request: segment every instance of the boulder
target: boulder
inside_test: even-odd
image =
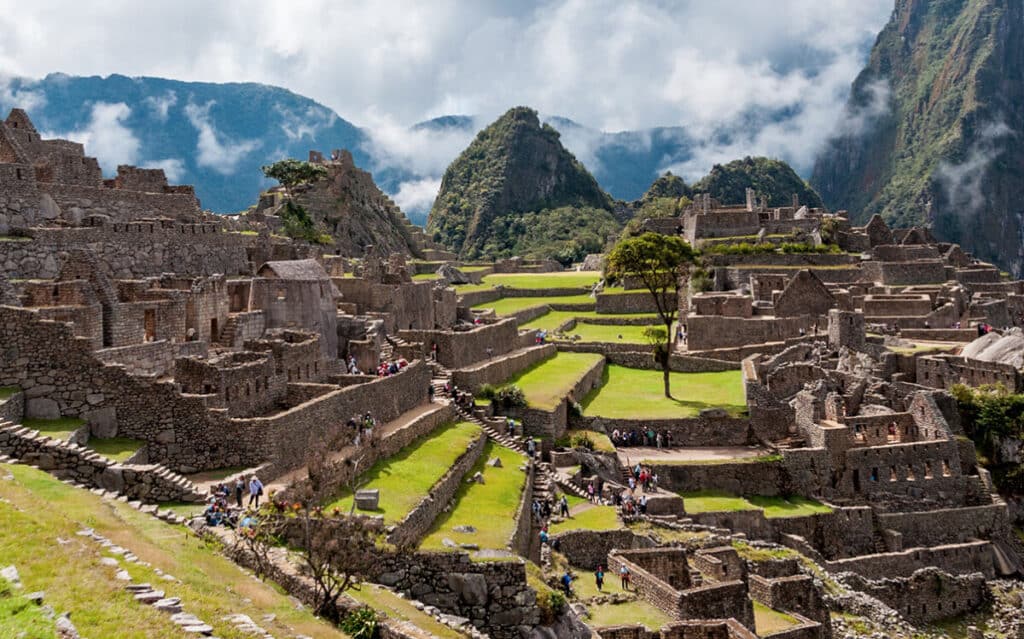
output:
[[[469,277],[463,272],[451,264],[445,263],[436,272],[439,280],[442,280],[449,284],[467,284],[472,283]]]
[[[49,194],[44,192],[40,197],[39,210],[40,217],[45,220],[55,220],[61,216],[61,209]]]
[[[42,397],[37,397],[26,400],[24,409],[26,418],[43,419],[58,419],[61,417],[59,405],[55,400]]]
[[[116,437],[118,433],[118,429],[115,409],[111,407],[93,410],[88,412],[83,415],[89,425],[89,431],[91,436],[102,438],[109,438]]]
[[[380,493],[379,489],[362,489],[356,491],[355,498],[355,505],[358,510],[374,511],[378,509]]]
[[[487,465],[493,467],[498,468],[502,468],[502,463],[500,457],[494,457],[487,462]]]
[[[488,595],[487,585],[485,577],[481,574],[473,573],[450,573],[448,576],[448,584],[452,591],[456,593],[463,602],[469,605],[480,606],[485,605],[487,601]]]
[[[478,471],[471,477],[470,481],[475,482],[481,484],[485,483],[482,473]]]

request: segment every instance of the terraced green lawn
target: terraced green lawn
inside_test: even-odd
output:
[[[61,418],[57,419],[24,419],[21,424],[29,428],[37,430],[41,433],[56,439],[66,440],[77,430],[85,424],[84,420],[76,418]]]
[[[778,518],[808,516],[816,514],[826,514],[833,511],[829,506],[808,498],[797,496],[786,497],[776,496],[754,496],[744,497],[720,491],[700,491],[696,492],[681,493],[686,512],[694,514],[709,512],[732,512],[761,510],[766,518]]]
[[[552,410],[565,398],[584,374],[604,357],[600,354],[560,352],[553,357],[537,364],[521,372],[506,383],[518,385],[523,392],[530,406],[546,410]]]
[[[599,314],[595,311],[552,311],[519,326],[520,329],[539,329],[553,331],[572,319],[583,318],[601,318],[622,319],[647,318],[653,321],[657,319],[656,315],[647,313],[625,314]]]
[[[549,526],[549,533],[554,534],[574,530],[586,530],[599,531],[616,530],[624,527],[618,517],[614,506],[595,505],[564,520],[553,524]]]
[[[429,437],[420,440],[401,450],[397,455],[379,462],[370,468],[360,483],[360,488],[380,490],[379,506],[375,513],[382,515],[387,523],[399,523],[420,501],[481,432],[478,425],[468,422],[460,422],[443,426]],[[354,496],[348,492],[328,502],[323,508],[328,512],[336,508],[345,513],[349,512]]]
[[[597,271],[563,271],[565,272],[541,273],[512,273],[490,274],[484,276],[483,282],[491,286],[499,285],[511,288],[533,289],[554,288],[590,288],[601,279],[601,273]]]
[[[570,445],[573,439],[578,436],[585,436],[593,442],[595,451],[600,452],[614,453],[616,450],[609,437],[604,432],[581,429],[576,429],[566,431],[566,436],[570,441]]]
[[[567,336],[579,336],[581,342],[598,342],[632,344],[646,347],[648,343],[643,331],[651,327],[638,325],[617,325],[591,324],[578,322],[573,329],[566,331]],[[663,325],[658,325],[664,330]]]
[[[442,542],[446,538],[458,544],[467,543],[475,544],[481,549],[504,550],[515,528],[515,517],[526,481],[526,475],[520,468],[525,462],[525,457],[512,450],[489,441],[480,460],[469,472],[470,477],[477,472],[482,472],[484,483],[463,482],[454,498],[452,509],[440,516],[419,546],[426,550],[452,550]],[[501,467],[490,466],[486,462],[497,456],[501,461]],[[454,528],[471,527],[476,532],[456,532]]]
[[[595,605],[587,606],[591,616],[588,624],[595,628],[611,627],[623,625],[641,624],[651,631],[656,631],[675,620],[659,609],[643,600],[636,600],[624,603]],[[612,577],[606,576],[606,582]]]
[[[670,382],[673,399],[664,398],[662,371],[634,369],[616,365],[607,365],[604,384],[590,393],[582,402],[585,415],[610,418],[637,419],[670,419],[696,416],[704,408],[722,408],[734,415],[740,415],[746,408],[745,396],[741,370],[705,373],[671,373]]]
[[[425,612],[416,608],[409,600],[399,596],[395,592],[371,583],[363,583],[358,590],[350,590],[347,594],[356,600],[379,611],[384,613],[390,618],[413,623],[416,627],[442,639],[464,639],[465,635],[441,623]]]
[[[412,276],[412,281],[427,281],[439,279],[437,273],[420,273]]]
[[[88,526],[152,565],[121,563],[136,583],[147,582],[182,600],[186,610],[212,625],[216,635],[225,639],[244,639],[250,636],[223,619],[227,614],[245,613],[274,636],[288,637],[300,635],[342,639],[345,634],[313,616],[305,606],[299,609],[275,585],[258,581],[217,552],[217,548],[186,532],[183,527],[170,525],[116,501],[104,501],[86,490],[74,488],[41,471],[23,465],[0,465],[0,499],[0,566],[16,565],[24,586],[19,592],[45,591],[45,602],[59,613],[68,612],[82,637],[113,639],[161,639],[182,634],[165,613],[137,603],[114,576],[116,568],[102,564],[100,558],[114,556],[95,542],[75,533]],[[0,637],[16,637],[29,629],[5,616],[0,603]],[[175,576],[176,581],[164,581],[153,569]],[[48,637],[45,633],[28,632],[27,637]]]
[[[489,302],[480,303],[471,308],[478,310],[487,309],[493,309],[498,316],[506,316],[527,309],[554,304],[569,304],[588,305],[592,310],[596,302],[594,298],[586,294],[571,296],[533,297],[509,297]],[[465,289],[459,287],[460,292]]]
[[[772,634],[778,633],[793,627],[799,625],[799,621],[791,615],[769,608],[758,602],[754,601],[753,605],[755,620],[755,626],[757,635],[761,637],[765,637]]]
[[[145,445],[144,441],[120,437],[113,438],[90,438],[87,443],[86,447],[115,461],[122,462],[126,461]]]

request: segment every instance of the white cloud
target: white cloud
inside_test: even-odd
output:
[[[212,100],[201,107],[190,102],[185,108],[186,116],[198,133],[196,162],[200,166],[208,168],[224,175],[230,175],[235,173],[238,164],[245,155],[259,148],[262,143],[258,140],[230,140],[220,134],[212,124],[209,112],[214,104]]]
[[[163,96],[153,96],[147,97],[144,101],[151,110],[156,118],[161,122],[166,122],[170,108],[174,106],[177,102],[177,94],[172,90],[167,90]]]
[[[156,168],[163,169],[166,176],[170,183],[179,183],[184,175],[186,170],[184,160],[177,158],[168,158],[170,159],[154,160],[143,163],[143,168]]]
[[[975,216],[987,203],[986,194],[982,192],[982,183],[990,165],[1004,150],[998,146],[998,141],[1005,137],[1014,135],[1013,130],[1001,120],[983,125],[973,143],[967,151],[965,159],[958,163],[944,161],[939,164],[933,176],[943,190],[950,211],[967,220],[976,220]]]
[[[451,162],[472,140],[480,127],[486,123],[474,120],[473,124],[467,127],[432,128],[428,127],[410,128],[384,115],[375,112],[369,114],[369,121],[366,128],[369,137],[363,148],[374,160],[376,169],[384,167],[397,167],[419,175],[440,176]]]
[[[131,110],[125,103],[112,103],[98,102],[92,106],[90,119],[84,128],[63,134],[51,135],[47,134],[43,137],[56,137],[69,139],[84,144],[87,155],[95,156],[106,174],[110,175],[116,172],[116,167],[122,164],[135,165],[138,160],[140,141],[123,122],[131,115]]]
[[[26,88],[26,84],[31,87],[31,81],[23,82],[16,86],[13,78],[0,73],[0,107],[6,110],[14,108],[22,108],[31,114],[33,110],[42,108],[46,103],[46,96],[41,92]],[[6,117],[6,111],[0,117]]]
[[[299,112],[293,111],[282,106],[278,106],[276,110],[281,116],[280,128],[290,140],[297,140],[305,138],[313,139],[321,129],[329,128],[337,121],[337,115],[330,110],[316,106],[311,106]]]
[[[437,178],[424,178],[416,180],[405,182],[400,185],[397,193],[393,196],[394,200],[405,213],[425,213],[430,209],[439,191],[441,180]]]

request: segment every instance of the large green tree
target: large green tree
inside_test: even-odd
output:
[[[686,285],[691,267],[696,263],[696,255],[692,247],[680,237],[647,232],[641,235],[622,240],[613,249],[607,257],[606,276],[610,279],[623,279],[628,276],[637,278],[653,298],[659,318],[665,327],[664,342],[654,347],[654,357],[663,369],[665,397],[671,398],[670,381],[670,357],[672,350],[672,326],[677,317],[679,307],[677,289]]]
[[[300,185],[311,183],[328,176],[327,168],[319,164],[288,158],[262,167],[262,171],[266,177],[277,180],[284,188],[289,199],[293,198],[293,188]]]

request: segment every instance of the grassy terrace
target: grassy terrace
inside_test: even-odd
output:
[[[11,386],[13,387],[0,387],[0,402],[4,401],[8,399],[16,393],[20,392],[20,388]]]
[[[625,314],[600,314],[595,311],[550,311],[543,315],[519,326],[520,329],[541,329],[553,331],[567,322],[574,319],[600,318],[619,319],[648,318],[653,322],[657,321],[657,315],[647,313]]]
[[[451,509],[439,517],[428,534],[421,542],[421,548],[427,550],[450,550],[443,542],[446,538],[457,543],[474,543],[481,549],[504,550],[515,528],[515,517],[527,476],[519,469],[526,459],[516,451],[488,442],[480,460],[469,472],[470,476],[481,471],[485,483],[467,482],[462,483],[454,499]],[[486,461],[498,456],[502,463],[502,467],[491,467]],[[458,527],[472,527],[477,532],[455,532]]]
[[[404,448],[395,456],[378,462],[365,473],[360,488],[381,490],[378,508],[375,512],[382,515],[386,523],[396,523],[402,520],[430,490],[481,431],[478,426],[467,421],[443,426],[432,435]],[[330,501],[324,507],[328,512],[336,508],[346,513],[351,509],[354,495],[347,493]]]
[[[816,514],[826,514],[832,512],[831,508],[817,501],[799,496],[783,497],[755,496],[743,497],[719,491],[701,491],[697,492],[681,493],[687,513],[696,514],[710,512],[736,512],[761,510],[766,518],[776,518],[810,516]]]
[[[613,325],[577,323],[574,328],[565,333],[571,336],[579,335],[581,342],[599,342],[636,344],[646,347],[647,343],[644,333],[650,326],[636,325]],[[663,325],[658,325],[664,330]]]
[[[68,440],[71,435],[85,424],[84,420],[76,418],[61,418],[57,419],[23,419],[22,424],[26,427],[37,430],[41,433],[56,439]]]
[[[800,624],[800,622],[794,617],[785,613],[769,608],[758,602],[754,601],[753,605],[755,620],[755,626],[757,635],[763,637],[773,634],[778,633]]]
[[[363,583],[358,590],[350,590],[347,594],[356,600],[379,611],[383,612],[390,618],[402,621],[407,621],[434,637],[440,637],[444,639],[464,639],[465,635],[437,621],[434,617],[416,608],[409,600],[399,596],[395,592],[371,583]]]
[[[587,294],[582,294],[571,296],[543,297],[509,297],[479,304],[471,307],[476,310],[493,309],[497,315],[502,316],[511,315],[517,312],[531,308],[553,304],[571,304],[588,305],[592,308],[596,303],[594,298]],[[460,287],[459,291],[464,290]]]
[[[485,275],[482,281],[489,286],[503,286],[511,288],[532,289],[557,288],[590,288],[601,279],[601,273],[597,271],[563,271],[565,272],[541,273],[513,273],[491,274]]]
[[[581,429],[576,430],[568,430],[565,435],[570,441],[575,437],[580,436],[584,436],[591,440],[594,444],[594,451],[601,452],[613,453],[617,450],[606,433],[597,431]]]
[[[0,475],[13,477],[0,485],[0,565],[16,565],[25,587],[19,592],[46,591],[45,602],[59,612],[68,611],[82,636],[109,639],[161,638],[181,635],[166,613],[138,604],[114,576],[116,569],[99,563],[102,556],[112,556],[93,541],[75,534],[84,527],[90,527],[153,565],[121,563],[136,583],[148,582],[183,600],[185,608],[214,627],[214,634],[225,639],[243,639],[249,636],[223,619],[231,613],[247,614],[275,637],[304,635],[322,638],[342,638],[346,635],[314,617],[305,607],[298,609],[274,584],[260,582],[217,553],[216,548],[185,532],[182,527],[172,526],[115,501],[105,502],[87,491],[67,486],[48,474],[29,467],[0,465]],[[12,620],[4,616],[0,604],[0,636],[48,637],[25,625],[20,615]],[[153,571],[156,567],[181,581],[165,582]]]
[[[126,461],[145,445],[144,441],[120,437],[113,438],[90,438],[87,443],[86,447],[115,461],[122,462]]]
[[[568,519],[549,525],[549,533],[554,534],[575,530],[581,530],[604,531],[621,529],[623,525],[618,518],[616,510],[613,506],[596,505],[571,515]],[[586,500],[573,496],[568,496],[570,507],[570,512],[581,503],[586,504]]]
[[[559,352],[553,357],[528,368],[512,378],[506,383],[518,385],[523,392],[530,406],[546,410],[552,410],[562,401],[575,386],[578,380],[593,366],[604,357],[600,354]]]
[[[663,375],[661,371],[634,369],[616,365],[608,365],[605,370],[604,384],[586,397],[582,403],[585,415],[612,418],[670,419],[696,416],[704,408],[723,408],[733,415],[740,415],[746,408],[745,397],[741,370],[704,373],[671,373],[671,388],[674,399],[665,398],[663,392]]]

